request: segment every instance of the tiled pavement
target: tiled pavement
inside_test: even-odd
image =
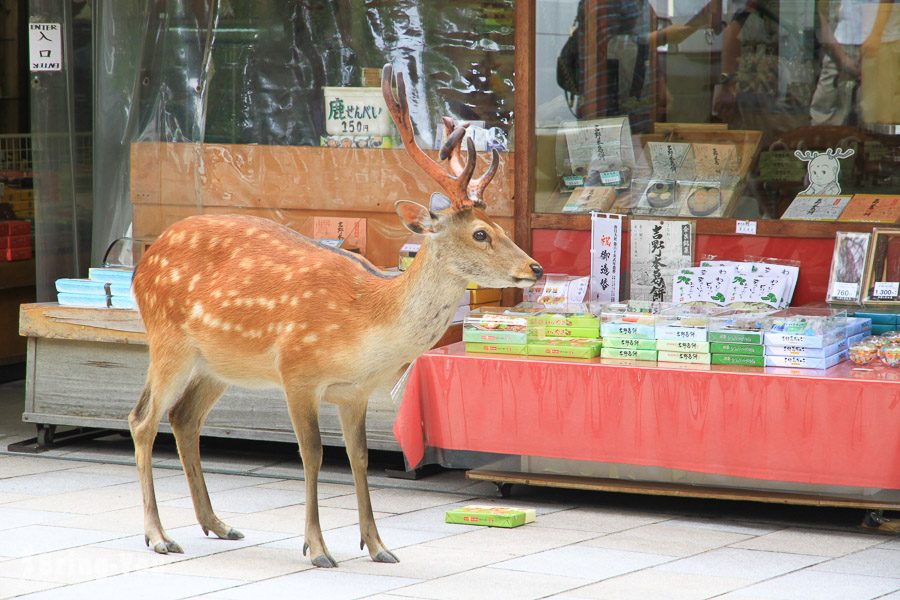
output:
[[[158,556],[143,545],[139,487],[133,466],[125,464],[127,439],[78,445],[39,456],[0,453],[0,598],[117,598],[161,600],[194,597],[217,599],[476,599],[722,599],[847,600],[881,598],[900,600],[900,540],[858,531],[859,512],[816,509],[776,509],[764,506],[517,488],[512,499],[501,502],[538,507],[537,522],[511,531],[443,524],[446,509],[472,502],[498,502],[490,485],[468,482],[456,470],[414,482],[386,479],[372,469],[373,501],[382,538],[402,561],[394,565],[373,563],[360,548],[355,502],[346,465],[335,460],[325,466],[320,492],[321,518],[328,547],[340,564],[336,570],[314,569],[301,554],[305,500],[299,465],[281,450],[243,453],[244,447],[216,447],[204,453],[220,472],[207,475],[211,499],[221,518],[246,534],[242,541],[226,541],[205,537],[195,521],[184,477],[174,466],[173,448],[164,441],[156,455],[156,479],[162,517],[170,535],[184,547],[185,555]],[[0,410],[0,430],[22,432]],[[16,386],[0,386],[0,403],[7,399]],[[0,431],[1,451],[12,438]]]

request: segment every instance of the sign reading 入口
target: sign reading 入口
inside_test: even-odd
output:
[[[62,32],[60,23],[29,23],[29,63],[31,71],[62,71]]]

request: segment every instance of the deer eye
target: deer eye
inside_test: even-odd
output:
[[[483,242],[488,239],[488,235],[486,231],[482,230],[478,230],[473,233],[473,239],[479,242]]]

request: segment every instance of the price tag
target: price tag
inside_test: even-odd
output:
[[[897,297],[900,290],[900,282],[876,282],[873,291],[873,298],[884,299],[892,299]]]
[[[756,221],[748,220],[736,220],[736,234],[756,235],[757,231],[757,225]]]
[[[855,301],[858,299],[859,289],[859,283],[835,282],[833,287],[832,298],[834,300],[844,300]]]

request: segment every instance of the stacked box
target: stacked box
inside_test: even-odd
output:
[[[711,364],[751,366],[761,367],[765,366],[764,337],[764,313],[752,313],[728,312],[713,316],[710,320],[708,337],[710,345]]]
[[[131,286],[133,269],[115,268],[89,268],[89,279],[70,279],[64,278],[56,280],[55,284],[58,294],[59,305],[98,308],[112,308],[135,309],[136,305]]]
[[[871,322],[870,335],[880,335],[892,331],[900,330],[900,314],[883,312],[876,312],[868,310],[854,312],[853,316],[857,318],[868,318]]]
[[[711,358],[709,351],[708,333],[709,315],[693,312],[685,312],[679,308],[664,311],[656,317],[655,333],[659,362],[674,362],[698,364],[710,364]]]
[[[575,358],[592,358],[600,354],[602,343],[600,336],[600,317],[590,312],[585,304],[570,304],[560,307],[549,308],[529,318],[529,339],[528,354],[532,356],[549,356]]]
[[[32,258],[32,237],[31,222],[23,220],[5,220],[0,222],[0,261],[12,262],[11,261],[27,260]]]
[[[528,333],[528,321],[529,317],[540,312],[540,309],[491,307],[481,307],[470,312],[465,316],[463,327],[463,338],[467,352],[523,355],[527,355]]]
[[[626,305],[620,304],[609,305],[601,311],[601,336],[604,341],[600,356],[606,358],[649,361],[657,361],[657,342],[655,332],[656,314],[652,311],[655,307],[645,303],[630,302]]]
[[[784,310],[770,315],[766,320],[765,345],[765,365],[770,366],[780,366],[815,369],[826,369],[848,358],[847,343],[847,330],[848,324],[845,311],[832,309],[798,308]]]

